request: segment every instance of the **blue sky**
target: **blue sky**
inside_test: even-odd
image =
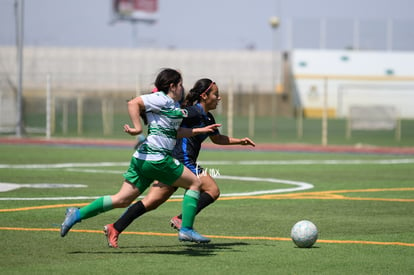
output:
[[[393,21],[393,48],[414,51],[414,1],[408,0],[242,0],[159,0],[159,20],[155,25],[139,24],[134,26],[126,22],[110,24],[111,0],[25,0],[25,44],[33,46],[102,47],[129,47],[223,50],[253,48],[259,50],[272,50],[274,40],[277,48],[286,49],[290,47],[316,48],[322,45],[327,48],[345,48],[355,42],[355,22],[358,21],[358,42],[360,47],[366,49],[387,49],[387,22]],[[0,45],[15,45],[15,35],[14,0],[0,0]],[[276,31],[275,40],[269,22],[270,16],[279,16],[281,24]],[[326,21],[326,28],[321,37],[321,17]]]

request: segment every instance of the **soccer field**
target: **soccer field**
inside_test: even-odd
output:
[[[102,229],[105,224],[114,222],[125,210],[116,209],[76,224],[65,238],[60,238],[59,229],[67,206],[84,206],[98,196],[117,193],[122,181],[122,174],[127,168],[133,149],[128,147],[102,147],[46,145],[12,145],[0,144],[0,241],[3,247],[0,256],[1,274],[119,274],[128,273],[153,274],[278,274],[414,274],[414,154],[389,154],[297,152],[265,151],[259,148],[246,150],[203,150],[200,156],[200,164],[214,174],[221,191],[221,198],[197,216],[195,226],[198,231],[212,239],[211,243],[204,245],[180,243],[174,230],[169,227],[169,219],[181,211],[181,189],[168,201],[156,210],[146,214],[132,224],[119,238],[120,249],[108,248]],[[315,245],[310,249],[297,248],[290,238],[290,230],[295,223],[303,218],[313,221],[318,226],[319,238]]]

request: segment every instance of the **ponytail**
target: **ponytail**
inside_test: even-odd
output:
[[[203,93],[209,94],[211,90],[211,88],[214,83],[212,80],[205,78],[197,81],[187,95],[184,100],[182,105],[183,109],[185,107],[191,106],[200,101],[200,98]]]

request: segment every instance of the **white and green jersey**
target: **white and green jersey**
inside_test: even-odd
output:
[[[177,133],[177,129],[179,128],[183,118],[187,116],[186,110],[179,108],[179,104],[162,92],[151,93],[153,94],[142,95],[141,97],[144,103],[146,110],[146,114],[148,121],[148,135],[146,140],[138,149],[134,154],[134,157],[144,160],[156,161],[164,159],[166,155],[171,155],[173,149],[176,143]]]

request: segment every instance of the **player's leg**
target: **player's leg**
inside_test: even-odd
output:
[[[104,196],[97,199],[92,202],[86,206],[79,209],[77,208],[67,208],[65,219],[61,226],[61,236],[64,237],[73,226],[75,224],[82,220],[90,218],[95,216],[99,214],[113,209],[114,208],[126,207],[137,197],[139,196],[140,192],[138,188],[132,184],[125,180],[119,192],[112,196]]]
[[[184,167],[183,173],[172,186],[182,187],[187,189],[184,195],[183,201],[182,208],[184,219],[184,227],[191,228],[193,227],[194,219],[196,211],[200,193],[200,186],[201,184],[199,180],[188,168]]]
[[[201,183],[197,177],[185,166],[182,175],[174,182],[173,186],[182,187],[187,189],[184,195],[182,206],[182,226],[179,232],[179,241],[189,241],[193,242],[206,243],[210,241],[210,239],[206,238],[195,231],[193,228],[197,207],[198,202],[200,194],[200,187]]]
[[[170,198],[177,189],[176,187],[173,187],[158,181],[155,181],[148,193],[142,200],[142,202],[147,212],[150,211],[154,210],[160,206],[162,204],[169,198]]]
[[[148,194],[141,200],[130,206],[124,213],[114,224],[115,229],[120,233],[124,231],[132,222],[134,220],[139,217],[145,213],[155,209],[167,200],[176,190],[176,188],[167,185],[156,181],[149,190]]]
[[[203,173],[198,176],[201,182],[201,191],[199,200],[197,206],[196,215],[202,210],[214,202],[220,196],[220,192],[219,188],[217,184],[210,174],[206,173]],[[170,219],[170,225],[175,229],[180,230],[182,223],[182,213]]]
[[[136,219],[147,212],[155,209],[169,198],[177,189],[159,182],[155,182],[150,189],[148,194],[141,200],[130,206],[124,213],[115,223],[106,225],[104,227],[104,231],[108,242],[108,246],[116,248],[118,245],[118,239],[120,234]]]

